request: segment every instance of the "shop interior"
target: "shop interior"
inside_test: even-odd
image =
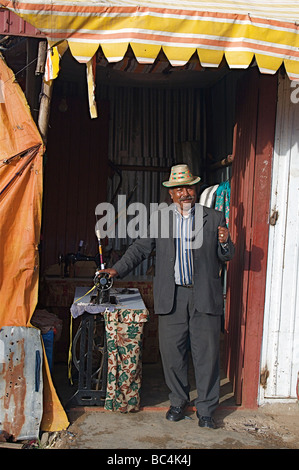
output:
[[[95,208],[99,203],[108,202],[114,205],[118,215],[118,195],[123,196],[127,207],[130,203],[141,202],[149,209],[151,203],[167,202],[167,192],[161,183],[168,178],[171,165],[183,162],[189,164],[194,174],[201,176],[198,195],[202,203],[215,207],[215,194],[220,185],[229,185],[232,163],[236,89],[238,81],[246,71],[229,69],[224,59],[217,69],[202,67],[195,55],[183,67],[172,67],[162,51],[153,64],[138,64],[129,47],[123,61],[109,65],[99,48],[96,59],[96,97],[98,117],[92,120],[89,115],[85,65],[78,63],[67,50],[61,60],[61,69],[53,88],[46,153],[44,160],[44,183],[43,214],[40,249],[40,284],[37,310],[43,322],[48,323],[47,313],[54,315],[53,345],[50,359],[53,381],[62,404],[66,407],[77,386],[78,372],[74,358],[69,371],[69,352],[80,326],[80,317],[71,322],[70,307],[74,301],[76,287],[92,287],[98,260],[98,241],[95,235]],[[168,391],[164,382],[158,347],[157,322],[153,309],[152,279],[155,261],[155,252],[127,277],[116,281],[114,287],[126,289],[138,288],[144,303],[150,314],[150,319],[144,326],[143,336],[141,406],[168,406]],[[102,240],[105,267],[111,267],[133,241],[128,238],[106,238]],[[221,403],[234,404],[232,388],[223,370],[221,385]],[[196,393],[190,360],[191,400]],[[224,267],[223,272],[223,286],[225,299],[226,279]],[[225,352],[221,346],[221,362]]]

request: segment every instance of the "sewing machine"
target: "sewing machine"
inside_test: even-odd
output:
[[[94,284],[97,289],[97,295],[92,297],[91,301],[94,303],[98,304],[109,303],[115,303],[114,298],[110,298],[110,290],[113,284],[113,280],[109,275],[108,273],[99,273],[97,270],[94,277]]]

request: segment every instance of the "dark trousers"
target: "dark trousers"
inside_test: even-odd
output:
[[[205,416],[211,416],[217,407],[219,402],[220,379],[219,366],[219,352],[221,317],[217,315],[210,315],[195,310],[193,301],[194,289],[176,286],[175,304],[171,313],[164,315],[159,315],[159,340],[161,356],[166,384],[171,391],[169,397],[172,406],[182,406],[189,401],[188,362],[189,350],[191,349],[198,397],[195,401],[196,408],[199,414]]]

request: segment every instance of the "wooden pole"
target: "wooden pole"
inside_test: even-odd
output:
[[[52,95],[53,85],[53,80],[46,82],[42,80],[40,99],[40,104],[38,118],[38,128],[44,143],[46,145],[47,141],[48,127],[50,112],[50,107]],[[47,41],[40,41],[39,43],[38,56],[35,73],[37,75],[44,75],[45,69],[45,65],[47,54]]]
[[[38,120],[38,127],[45,146],[47,142],[48,126],[50,113],[50,106],[53,88],[53,79],[48,82],[43,81],[42,88],[40,104]]]
[[[36,76],[35,71],[35,66],[37,51],[37,44],[34,38],[27,38],[26,41],[26,84],[25,95],[33,118],[35,122],[37,122],[38,112],[37,108],[38,106],[38,98],[40,86],[40,79]]]
[[[35,75],[43,75],[45,71],[45,65],[47,53],[47,42],[45,41],[40,41],[38,47],[38,55],[35,72]]]

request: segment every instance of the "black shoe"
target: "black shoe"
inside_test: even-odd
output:
[[[180,407],[170,406],[170,407],[166,414],[166,419],[170,421],[177,421],[181,420],[185,418],[184,412],[185,406]]]
[[[214,421],[212,417],[206,416],[202,416],[198,414],[197,415],[199,419],[198,425],[203,428],[217,429]]]

